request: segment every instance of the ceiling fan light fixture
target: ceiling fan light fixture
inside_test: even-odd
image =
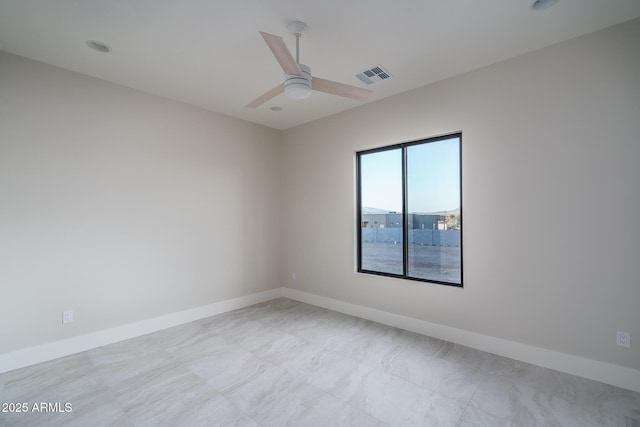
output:
[[[292,99],[305,99],[309,97],[312,89],[311,82],[312,79],[310,67],[303,64],[299,64],[302,74],[300,75],[286,75],[284,86],[284,91],[287,96]]]
[[[305,99],[309,97],[311,93],[311,87],[309,83],[292,82],[288,81],[289,82],[285,82],[285,93],[289,98],[294,99]]]

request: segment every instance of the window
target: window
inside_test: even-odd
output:
[[[462,213],[461,164],[461,133],[363,151],[356,153],[357,181],[357,227],[358,231],[357,270],[361,272],[458,286],[462,286]]]

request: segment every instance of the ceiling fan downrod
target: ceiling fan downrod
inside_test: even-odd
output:
[[[296,62],[300,65],[299,56],[299,40],[302,35],[307,31],[308,27],[304,22],[298,21],[291,21],[287,26],[288,31],[295,36],[296,40]]]

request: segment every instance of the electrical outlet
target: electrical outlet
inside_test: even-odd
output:
[[[62,323],[64,324],[73,322],[74,319],[73,310],[66,310],[62,312]]]
[[[297,278],[296,272],[292,272],[292,279],[294,282]]]
[[[630,334],[629,332],[617,331],[616,340],[616,345],[621,347],[630,348],[631,346]]]

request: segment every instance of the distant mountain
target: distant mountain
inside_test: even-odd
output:
[[[447,211],[425,212],[414,212],[415,214],[424,215],[442,215],[440,216],[449,215],[458,215],[461,209],[457,208],[452,210]],[[362,207],[362,214],[380,214],[399,213],[396,212],[378,208],[366,207]]]
[[[386,214],[391,213],[391,211],[383,209],[368,207],[363,207],[362,210],[362,214]]]
[[[460,208],[457,208],[452,210],[446,211],[426,212],[416,212],[416,214],[429,215],[458,215],[460,212]]]

